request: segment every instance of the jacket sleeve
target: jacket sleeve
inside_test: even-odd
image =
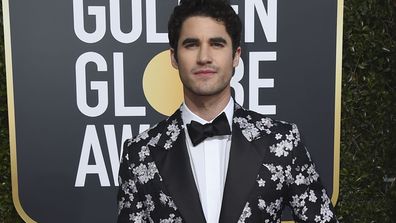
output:
[[[137,185],[137,177],[133,173],[133,169],[135,165],[132,161],[130,154],[130,140],[127,140],[123,146],[123,153],[121,158],[120,165],[118,180],[119,180],[118,201],[118,223],[135,222],[143,222],[147,217],[143,208],[143,202],[138,192]]]
[[[325,189],[320,181],[319,175],[316,171],[313,163],[307,150],[301,141],[299,132],[296,125],[293,124],[290,136],[294,137],[293,143],[294,148],[291,152],[291,174],[288,189],[288,201],[293,211],[295,222],[314,223],[329,223],[338,222],[335,215],[334,209]]]

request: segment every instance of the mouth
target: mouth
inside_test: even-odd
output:
[[[193,72],[195,75],[211,75],[216,73],[216,70],[212,69],[200,69]]]

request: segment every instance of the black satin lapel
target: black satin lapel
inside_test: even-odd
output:
[[[224,191],[219,223],[226,223],[237,222],[249,197],[249,194],[254,186],[258,172],[262,159],[262,154],[259,154],[256,148],[254,142],[249,142],[242,134],[239,128],[234,125],[233,128],[230,155],[225,186]]]
[[[186,222],[191,223],[202,223],[206,222],[200,201],[198,192],[193,175],[185,142],[185,137],[184,130],[182,129],[179,137],[173,144],[172,148],[166,150],[163,148],[157,148],[154,157],[161,176],[171,196]]]

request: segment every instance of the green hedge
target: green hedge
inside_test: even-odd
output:
[[[396,26],[394,25],[395,3],[390,0],[346,0],[344,10],[343,72],[342,89],[342,118],[340,195],[337,207],[338,216],[344,222],[396,222],[395,212],[396,208],[396,182],[390,183],[396,176],[396,137],[395,133],[396,115],[396,86],[395,67],[391,65],[395,57],[395,34]]]
[[[381,223],[396,222],[396,183],[394,179],[396,175],[396,135],[395,130],[396,120],[396,69],[393,63],[395,58],[395,34],[396,26],[394,25],[396,1],[386,0],[344,0],[344,35],[343,58],[341,148],[340,194],[336,208],[340,222],[350,223],[351,222],[368,223],[376,222]],[[6,96],[6,78],[5,71],[3,35],[1,35],[0,46],[0,136],[0,222],[9,223],[22,222],[12,205],[10,171],[10,166]],[[1,27],[3,21],[1,16]]]

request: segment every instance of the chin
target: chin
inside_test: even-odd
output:
[[[214,96],[219,95],[223,92],[225,88],[221,89],[215,89],[211,88],[213,89],[198,89],[194,91],[192,91],[193,94],[197,96]]]

